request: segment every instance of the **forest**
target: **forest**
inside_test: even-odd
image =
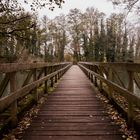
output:
[[[42,3],[38,1],[34,0],[30,6],[33,12],[31,13],[26,11],[17,1],[11,0],[2,0],[0,4],[0,62],[19,62],[26,61],[30,60],[51,62],[74,61],[87,61],[110,62],[139,62],[140,54],[140,27],[138,21],[133,23],[127,19],[125,13],[112,13],[108,18],[104,13],[93,7],[87,8],[85,12],[83,12],[77,8],[71,9],[67,15],[62,14],[58,16],[53,19],[49,19],[46,14],[42,19],[37,15],[36,10],[37,8],[41,8],[47,5],[47,8],[54,9],[56,5],[61,6],[62,1],[51,1],[47,3]],[[131,3],[131,1],[127,0],[127,4],[122,1],[116,1],[114,0],[113,3],[118,6],[121,3],[126,4],[128,12],[136,12],[135,15],[139,18],[139,12],[136,8],[136,4],[139,5],[139,1],[135,1],[135,3]],[[133,6],[135,6],[135,10],[134,10]],[[28,4],[25,0],[24,2]]]

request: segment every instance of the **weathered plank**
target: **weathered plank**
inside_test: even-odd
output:
[[[72,66],[63,77],[57,87],[54,91],[49,97],[46,103],[42,107],[39,112],[37,117],[34,118],[31,125],[25,132],[23,135],[23,140],[38,140],[42,139],[46,140],[50,139],[55,140],[93,140],[91,139],[100,140],[122,140],[122,134],[119,130],[119,127],[112,122],[108,115],[105,111],[102,103],[97,99],[92,86],[90,82],[87,78],[79,68],[78,66]]]
[[[30,136],[30,140],[39,140],[37,139],[44,140],[49,140],[47,139],[51,140],[49,139],[54,140],[110,140],[108,139],[117,140],[122,140],[121,136],[119,135],[108,135],[110,136],[105,135],[101,135],[97,136],[99,135],[91,136],[81,136],[83,137],[79,136],[48,136],[44,135],[40,136],[41,135],[37,136]]]

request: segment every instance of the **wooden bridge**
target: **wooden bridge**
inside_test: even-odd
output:
[[[123,139],[122,135],[125,135],[119,130],[119,126],[112,121],[107,112],[103,102],[97,97],[97,90],[95,90],[95,85],[99,91],[105,95],[109,100],[122,114],[126,119],[129,125],[135,128],[139,133],[140,127],[140,122],[139,124],[140,116],[140,100],[138,96],[139,95],[135,95],[136,91],[134,91],[135,87],[140,88],[139,80],[140,64],[122,63],[92,63],[82,62],[77,65],[72,65],[71,63],[49,64],[35,64],[0,64],[0,71],[3,77],[0,83],[0,100],[1,122],[6,124],[10,124],[12,126],[16,126],[20,114],[24,109],[23,104],[32,94],[32,99],[36,104],[40,96],[48,93],[48,87],[53,87],[55,82],[63,75],[63,76],[52,93],[47,98],[47,100],[42,106],[38,113],[37,117],[34,118],[31,124],[28,129],[24,133],[22,139],[26,140],[37,139],[41,139],[48,140],[46,139],[59,140],[89,140],[93,139],[98,140],[119,140]],[[20,77],[24,72],[25,77],[22,83],[19,85],[16,76],[18,76],[18,72],[20,72]],[[127,77],[125,82],[123,77]],[[9,89],[5,92],[9,85]],[[4,120],[8,121],[2,122]],[[18,85],[19,87],[15,87]],[[7,95],[8,90],[9,92]]]

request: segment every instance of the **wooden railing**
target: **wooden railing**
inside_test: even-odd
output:
[[[107,96],[110,101],[114,104],[124,113],[128,120],[127,120],[129,125],[134,126],[139,130],[140,130],[140,64],[130,63],[97,63],[83,62],[79,62],[79,64],[78,64],[81,68],[91,80],[98,88],[102,93],[106,93]]]
[[[60,63],[56,64],[38,63],[33,63],[27,64],[21,63],[23,64],[14,63],[11,63],[7,64],[0,64],[0,112],[2,113],[7,110],[11,110],[8,113],[10,112],[9,119],[13,127],[17,124],[17,118],[19,101],[24,100],[29,94],[33,96],[33,100],[37,103],[40,95],[39,92],[40,87],[42,89],[43,87],[43,91],[46,95],[48,92],[48,86],[53,87],[54,83],[55,82],[64,74],[71,65],[71,63]]]

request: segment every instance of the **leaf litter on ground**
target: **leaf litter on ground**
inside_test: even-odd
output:
[[[31,123],[33,118],[37,116],[38,112],[39,111],[42,104],[46,101],[46,97],[42,97],[42,99],[41,97],[38,103],[38,105],[35,105],[26,113],[18,124],[16,128],[14,129],[10,129],[8,134],[4,134],[3,137],[3,139],[1,140],[22,140],[22,135],[26,129],[30,126]]]
[[[121,132],[123,133],[122,138],[124,138],[126,140],[137,140],[137,135],[134,129],[132,128],[128,128],[126,121],[117,111],[113,106],[114,105],[109,104],[109,101],[105,96],[98,92],[96,96],[98,98],[103,102],[108,114],[109,114],[110,118],[112,119],[113,123],[118,124],[116,125],[120,126],[120,132]]]

